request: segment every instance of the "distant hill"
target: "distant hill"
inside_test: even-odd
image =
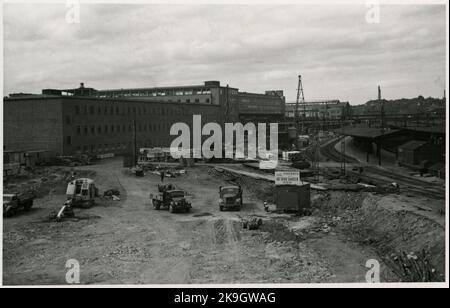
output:
[[[352,106],[352,111],[354,115],[360,115],[375,114],[380,112],[381,105],[381,101],[384,101],[385,111],[386,114],[405,114],[412,113],[435,112],[441,112],[445,113],[445,100],[441,98],[433,98],[431,97],[425,98],[422,96],[416,98],[406,99],[406,98],[391,100],[386,100],[384,99],[380,101],[376,100],[371,100],[365,103],[366,104]]]

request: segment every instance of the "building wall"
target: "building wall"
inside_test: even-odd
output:
[[[284,98],[274,95],[239,93],[236,88],[222,87],[205,82],[206,94],[187,94],[189,90],[181,95],[169,95],[170,89],[163,95],[152,97],[102,98],[92,96],[82,96],[34,95],[5,99],[5,149],[10,150],[51,150],[60,155],[72,155],[76,153],[83,153],[95,155],[109,153],[122,154],[132,152],[134,147],[135,123],[137,147],[168,147],[176,136],[170,136],[170,127],[177,122],[184,122],[192,128],[193,115],[202,115],[202,126],[208,122],[215,122],[223,127],[225,122],[252,121],[256,123],[282,120],[284,113]],[[95,93],[105,95],[108,91]],[[124,89],[121,94],[127,93]],[[177,91],[177,87],[171,90]]]
[[[176,136],[170,136],[170,130],[173,123],[180,122],[188,124],[192,131],[192,123],[193,115],[202,115],[202,125],[209,122],[223,123],[221,107],[216,105],[186,104],[162,102],[149,102],[149,101],[97,99],[78,97],[65,98],[63,110],[64,126],[63,132],[64,138],[64,154],[79,153],[95,154],[110,153],[120,154],[132,152],[134,142],[134,123],[136,123],[136,139],[138,147],[168,147]]]
[[[254,93],[239,92],[236,97],[239,117],[242,122],[266,123],[275,122],[279,122],[283,120],[285,111],[284,96],[256,94]]]
[[[4,101],[3,135],[4,143],[4,150],[18,151],[41,150],[53,151],[58,154],[63,153],[62,142],[62,99],[37,98],[29,99],[23,99],[19,98],[11,99],[6,98]]]
[[[348,116],[351,115],[351,109],[350,105],[346,102],[338,102],[331,102],[327,104],[323,103],[306,103],[305,109],[301,104],[299,107],[299,116],[302,117],[305,110],[305,114],[307,118],[316,118],[323,119],[324,117],[328,119],[340,119],[344,116]],[[286,105],[286,117],[293,118],[295,115],[295,104],[290,103]]]

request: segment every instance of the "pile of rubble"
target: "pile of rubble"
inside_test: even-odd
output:
[[[104,192],[103,197],[106,198],[112,199],[114,201],[120,201],[120,191],[116,189],[109,189]]]
[[[94,158],[94,157],[87,155],[81,154],[83,155],[69,156],[57,156],[53,162],[51,163],[58,166],[67,166],[74,167],[79,166],[90,165]]]

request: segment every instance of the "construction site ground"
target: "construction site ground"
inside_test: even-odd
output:
[[[75,209],[75,217],[59,222],[50,222],[47,217],[49,212],[60,208],[65,200],[66,175],[72,170],[67,167],[56,168],[55,175],[46,180],[47,189],[38,196],[31,211],[20,213],[13,217],[3,219],[3,281],[5,285],[26,284],[66,284],[66,260],[75,259],[80,263],[80,279],[82,284],[128,284],[257,283],[366,282],[366,260],[375,259],[380,261],[382,270],[381,281],[398,281],[402,279],[382,259],[389,254],[424,249],[430,252],[430,260],[439,272],[444,272],[445,233],[443,225],[439,223],[439,215],[428,217],[430,212],[421,210],[410,211],[411,200],[429,208],[443,202],[443,197],[418,199],[402,194],[379,195],[363,192],[331,191],[312,191],[313,215],[303,217],[292,214],[265,212],[263,204],[266,200],[273,211],[272,196],[273,183],[269,180],[250,176],[264,173],[247,170],[248,175],[235,174],[210,165],[198,165],[186,169],[186,174],[165,180],[186,191],[193,207],[190,213],[172,214],[165,210],[154,210],[148,195],[156,192],[161,179],[158,175],[148,172],[142,177],[136,177],[127,169],[122,167],[122,160],[117,158],[102,161],[98,164],[74,168],[78,175],[85,175],[94,179],[101,193],[109,189],[117,189],[121,192],[119,202],[108,198],[98,198],[96,206],[89,209]],[[242,211],[218,211],[218,187],[231,182],[242,185],[244,190]],[[242,229],[242,219],[261,218],[263,223],[258,230]],[[40,180],[27,178],[23,185]],[[242,165],[229,165],[237,170],[243,170]]]

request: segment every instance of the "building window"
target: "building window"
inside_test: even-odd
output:
[[[200,101],[197,97],[195,100],[195,103],[199,103]]]
[[[81,133],[81,128],[78,124],[77,129],[77,135],[80,135]]]
[[[66,145],[71,146],[72,142],[71,141],[71,136],[66,136]]]
[[[78,115],[79,115],[80,111],[80,107],[79,106],[75,106],[75,114]]]
[[[186,99],[186,103],[190,103],[190,99]]]
[[[104,127],[104,132],[107,133],[108,133],[108,127],[106,124]]]
[[[87,115],[87,106],[85,106],[84,105],[83,110],[84,115]]]
[[[98,135],[99,134],[101,134],[101,128],[100,124],[97,128]]]
[[[66,115],[66,124],[70,125],[71,123],[71,119],[69,115]]]
[[[84,126],[84,134],[87,135],[88,133],[88,127],[86,126]]]
[[[94,106],[90,106],[89,108],[90,110],[90,114],[93,115],[95,111],[94,110]]]
[[[111,125],[111,133],[114,133],[114,127],[115,126]]]
[[[91,126],[91,134],[95,134],[95,126]]]
[[[206,103],[210,103],[210,98],[206,98]]]

